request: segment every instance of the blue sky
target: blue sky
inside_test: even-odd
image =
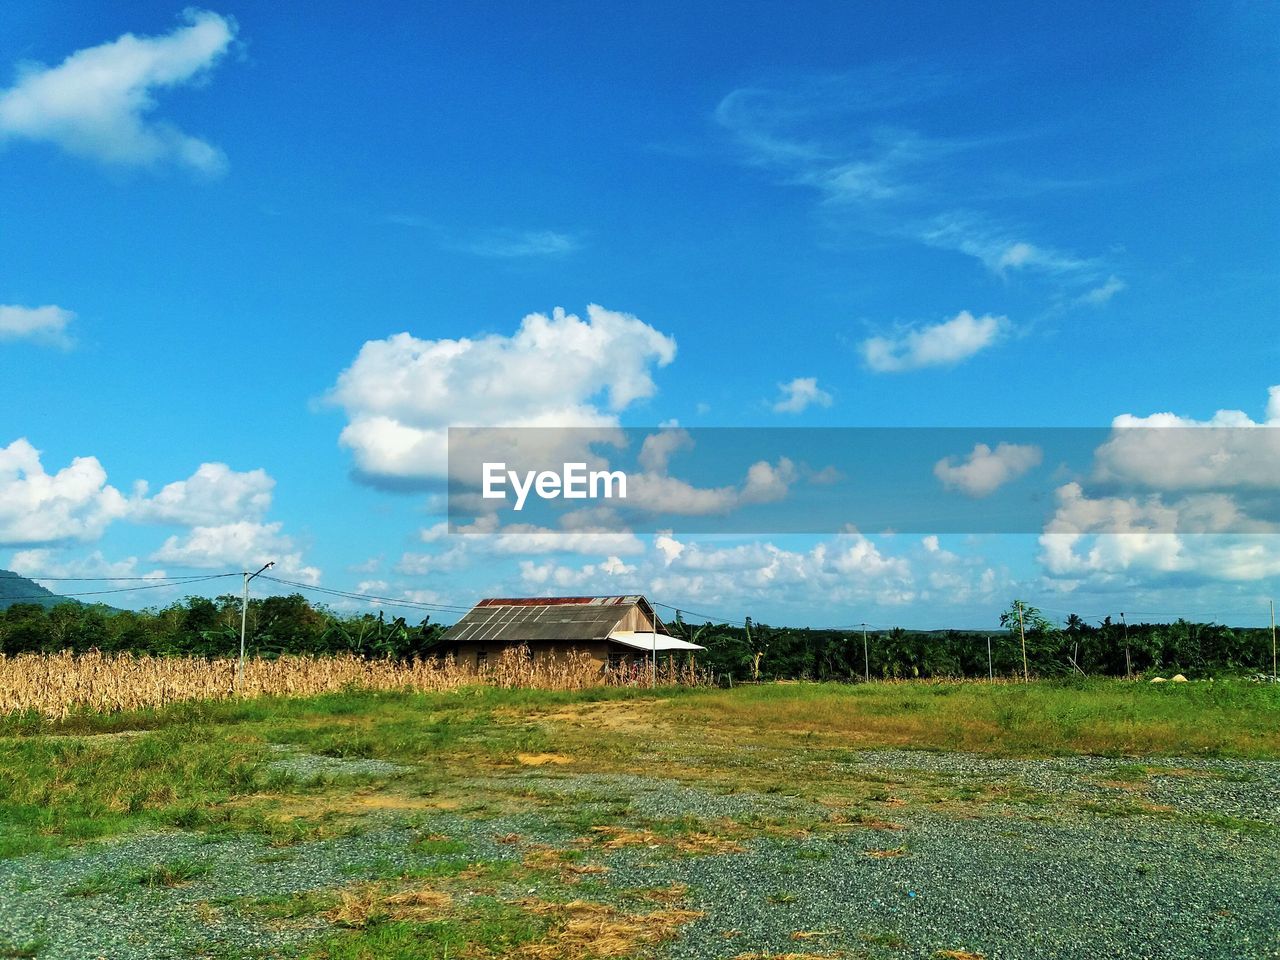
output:
[[[331,587],[464,606],[485,593],[638,592],[686,608],[793,623],[989,624],[1014,594],[1053,610],[1105,613],[1126,609],[1260,623],[1280,570],[1276,538],[1099,536],[1052,544],[1039,537],[692,536],[471,538],[441,534],[442,506],[432,491],[439,431],[448,425],[953,426],[1010,427],[1099,426],[1160,413],[1206,423],[1222,410],[1280,423],[1278,151],[1280,96],[1273,78],[1280,14],[1267,4],[896,4],[562,5],[216,4],[203,11],[162,3],[7,3],[0,25],[0,564],[28,574],[102,576],[223,572],[277,558],[284,577]],[[177,589],[120,595],[122,603],[164,602]],[[1148,476],[1146,491],[1176,506],[1178,494]]]

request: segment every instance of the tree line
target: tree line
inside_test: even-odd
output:
[[[671,633],[707,647],[696,662],[726,682],[785,679],[834,680],[955,677],[1022,676],[1024,634],[1027,672],[1042,677],[1183,672],[1189,676],[1271,672],[1271,633],[1267,630],[1179,620],[1169,623],[1087,622],[1074,614],[1058,626],[1029,604],[1016,602],[1001,617],[1002,628],[993,631],[892,629],[867,631],[865,649],[862,631],[782,627],[748,621],[741,625],[668,623]],[[190,597],[163,607],[134,611],[67,602],[49,606],[17,602],[0,613],[0,653],[87,651],[226,657],[239,653],[240,597],[227,595],[214,598]],[[245,645],[250,656],[350,653],[365,657],[407,659],[431,656],[445,627],[427,619],[388,618],[380,613],[338,612],[296,594],[249,600]]]
[[[1001,629],[989,631],[959,630],[873,630],[863,631],[775,627],[748,620],[743,626],[672,623],[672,632],[708,648],[697,660],[723,678],[738,681],[787,679],[830,680],[984,677],[1020,677],[1024,673],[1023,638],[1025,634],[1026,670],[1032,677],[1113,676],[1184,673],[1188,676],[1272,672],[1272,634],[1267,628],[1234,628],[1214,623],[1197,623],[1181,619],[1168,623],[1088,622],[1073,614],[1060,627],[1033,606],[1016,600],[1000,618]]]
[[[0,651],[4,653],[78,651],[127,652],[156,655],[188,655],[212,658],[239,655],[242,598],[230,594],[212,598],[192,596],[163,607],[134,611],[68,602],[55,605],[15,603],[0,613]],[[297,594],[250,599],[246,619],[246,652],[251,656],[275,656],[283,653],[332,654],[345,652],[368,657],[407,659],[425,656],[445,628],[427,618],[412,624],[402,617],[389,619],[380,613],[340,613]]]

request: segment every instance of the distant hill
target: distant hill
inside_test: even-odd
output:
[[[31,580],[11,571],[0,569],[0,611],[18,603],[30,603],[48,607],[54,606],[59,603],[72,602],[55,594]]]

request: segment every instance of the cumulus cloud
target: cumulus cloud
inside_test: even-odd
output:
[[[140,37],[128,32],[112,42],[74,52],[57,66],[21,64],[15,85],[0,93],[0,137],[52,143],[73,154],[120,166],[147,166],[170,161],[206,174],[221,173],[227,161],[220,150],[206,141],[190,135],[168,121],[153,119],[157,91],[201,81],[226,53],[237,31],[234,20],[211,12],[189,9],[182,16],[184,25],[163,36]]]
[[[1167,412],[1147,416],[1121,415],[1114,418],[1109,439],[1095,451],[1094,479],[1101,482],[1132,483],[1159,490],[1225,489],[1236,488],[1275,489],[1280,486],[1280,386],[1270,387],[1265,422],[1256,422],[1241,410],[1218,410],[1209,420],[1199,420]]]
[[[667,474],[670,458],[677,452],[694,448],[694,442],[691,435],[686,430],[672,427],[647,436],[644,440],[637,461],[644,470],[656,474]]]
[[[798,377],[788,382],[779,384],[780,397],[773,405],[772,410],[777,413],[790,413],[797,414],[814,405],[828,407],[832,405],[832,398],[830,394],[819,387],[815,377]]]
[[[132,518],[145,522],[168,523],[187,526],[214,525],[242,519],[261,519],[270,507],[275,481],[262,469],[239,472],[222,463],[203,463],[189,479],[168,483],[154,497],[146,497],[146,484],[138,485],[131,511]]]
[[[794,463],[785,457],[772,464],[766,461],[758,461],[750,466],[741,485],[727,485],[713,488],[696,486],[679,478],[656,472],[647,472],[628,475],[627,507],[657,514],[675,514],[685,516],[702,516],[723,514],[745,505],[774,502],[784,498],[799,474]]]
[[[277,564],[273,572],[309,583],[319,582],[320,571],[315,567],[305,565],[293,539],[282,533],[282,524],[278,522],[262,523],[248,520],[213,526],[194,526],[187,534],[170,536],[149,558],[153,561],[199,568],[255,568],[270,560]]]
[[[575,526],[572,514],[561,517],[562,529],[556,529],[529,524],[510,524],[499,527],[497,516],[487,515],[476,519],[473,523],[454,527],[452,539],[454,548],[464,548],[480,554],[514,555],[525,554],[570,553],[596,555],[610,553],[622,555],[638,554],[644,550],[644,545],[634,533],[598,526]],[[449,523],[441,522],[421,531],[420,538],[424,543],[442,542],[450,536]]]
[[[1021,445],[1002,442],[993,449],[985,444],[977,443],[966,459],[957,463],[951,456],[938,461],[934,467],[934,473],[946,489],[959,491],[971,497],[985,497],[1007,483],[1023,475],[1043,461],[1042,449],[1033,445]]]
[[[10,569],[25,576],[33,576],[40,574],[50,577],[84,577],[118,582],[117,579],[142,577],[153,579],[165,579],[165,571],[157,569],[140,571],[138,557],[131,556],[117,561],[108,560],[100,550],[95,550],[85,556],[67,558],[60,549],[42,547],[17,551],[12,556],[9,562]],[[54,580],[43,585],[55,590]]]
[[[558,308],[549,316],[537,313],[526,316],[513,336],[491,335],[475,339],[424,340],[405,333],[366,343],[351,366],[342,372],[329,396],[349,417],[339,441],[353,452],[360,475],[375,482],[438,480],[446,476],[448,426],[560,427],[617,427],[617,413],[655,393],[653,369],[669,364],[675,357],[676,341],[635,317],[591,304],[585,321]]]
[[[1272,518],[1255,517],[1243,504],[1270,505],[1280,469],[1280,387],[1270,388],[1265,422],[1256,422],[1240,410],[1220,410],[1205,421],[1165,412],[1143,417],[1125,414],[1115,418],[1109,440],[1096,450],[1092,481],[1126,491],[1089,494],[1081,483],[1066,483],[1056,490],[1057,506],[1040,539],[1039,561],[1054,584],[1075,588],[1081,584],[1152,588],[1228,582],[1249,583],[1280,574],[1280,525]]]
[[[878,372],[902,372],[926,367],[955,365],[997,342],[1009,325],[1006,318],[989,315],[976,317],[968,311],[963,311],[951,319],[934,324],[910,328],[891,337],[875,336],[862,342],[861,351],[868,368]]]
[[[548,593],[570,589],[576,590],[593,586],[593,592],[617,592],[625,587],[625,579],[636,573],[636,567],[625,563],[616,556],[610,556],[601,562],[586,564],[580,567],[573,567],[552,562],[538,563],[528,560],[520,562],[520,579],[526,587],[537,592]],[[618,578],[625,578],[622,585],[608,582]]]
[[[54,543],[73,540],[87,541],[97,539],[111,522],[127,513],[129,504],[120,492],[108,484],[106,471],[95,457],[75,457],[69,466],[49,475],[42,466],[40,452],[23,437],[0,449],[0,543],[15,545]]]
[[[0,305],[0,341],[11,340],[26,340],[67,349],[73,344],[67,330],[68,325],[75,317],[75,313],[53,305],[47,305],[33,308],[16,305]]]

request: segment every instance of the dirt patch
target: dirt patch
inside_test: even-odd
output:
[[[420,922],[439,918],[448,913],[454,901],[449,894],[428,888],[418,888],[389,893],[380,885],[366,884],[340,891],[340,902],[324,914],[325,918],[340,926],[356,929],[362,928],[373,922],[391,920]]]
[[[304,795],[261,793],[233,801],[228,805],[236,807],[250,807],[263,804],[270,819],[281,822],[324,816],[357,817],[384,812],[412,812],[428,810],[448,810],[458,807],[460,802],[444,798],[416,796],[382,790],[369,789],[352,792],[317,793]]]
[[[887,859],[900,857],[906,855],[907,851],[906,847],[895,847],[897,848],[873,849],[864,851],[865,856],[876,859]]]
[[[574,762],[573,758],[561,754],[549,753],[532,754],[520,753],[516,756],[519,764],[525,766],[566,765]]]
[[[678,937],[683,925],[705,916],[701,912],[670,907],[645,914],[626,913],[613,906],[579,900],[558,904],[530,899],[518,903],[525,911],[550,918],[550,928],[540,941],[523,945],[507,954],[520,960],[577,960],[581,958],[620,958],[634,955],[641,947],[670,941]]]
[[[557,711],[537,715],[538,719],[546,720],[571,726],[626,732],[652,731],[655,726],[669,726],[656,720],[656,708],[670,701],[668,697],[654,700],[634,701],[606,701],[569,705]]]
[[[592,828],[592,838],[583,838],[589,843],[594,841],[607,850],[615,850],[631,847],[655,848],[668,846],[683,854],[718,854],[743,852],[744,848],[734,840],[713,834],[701,832],[692,833],[670,837],[660,835],[648,829],[630,829],[618,826],[597,826]]]

